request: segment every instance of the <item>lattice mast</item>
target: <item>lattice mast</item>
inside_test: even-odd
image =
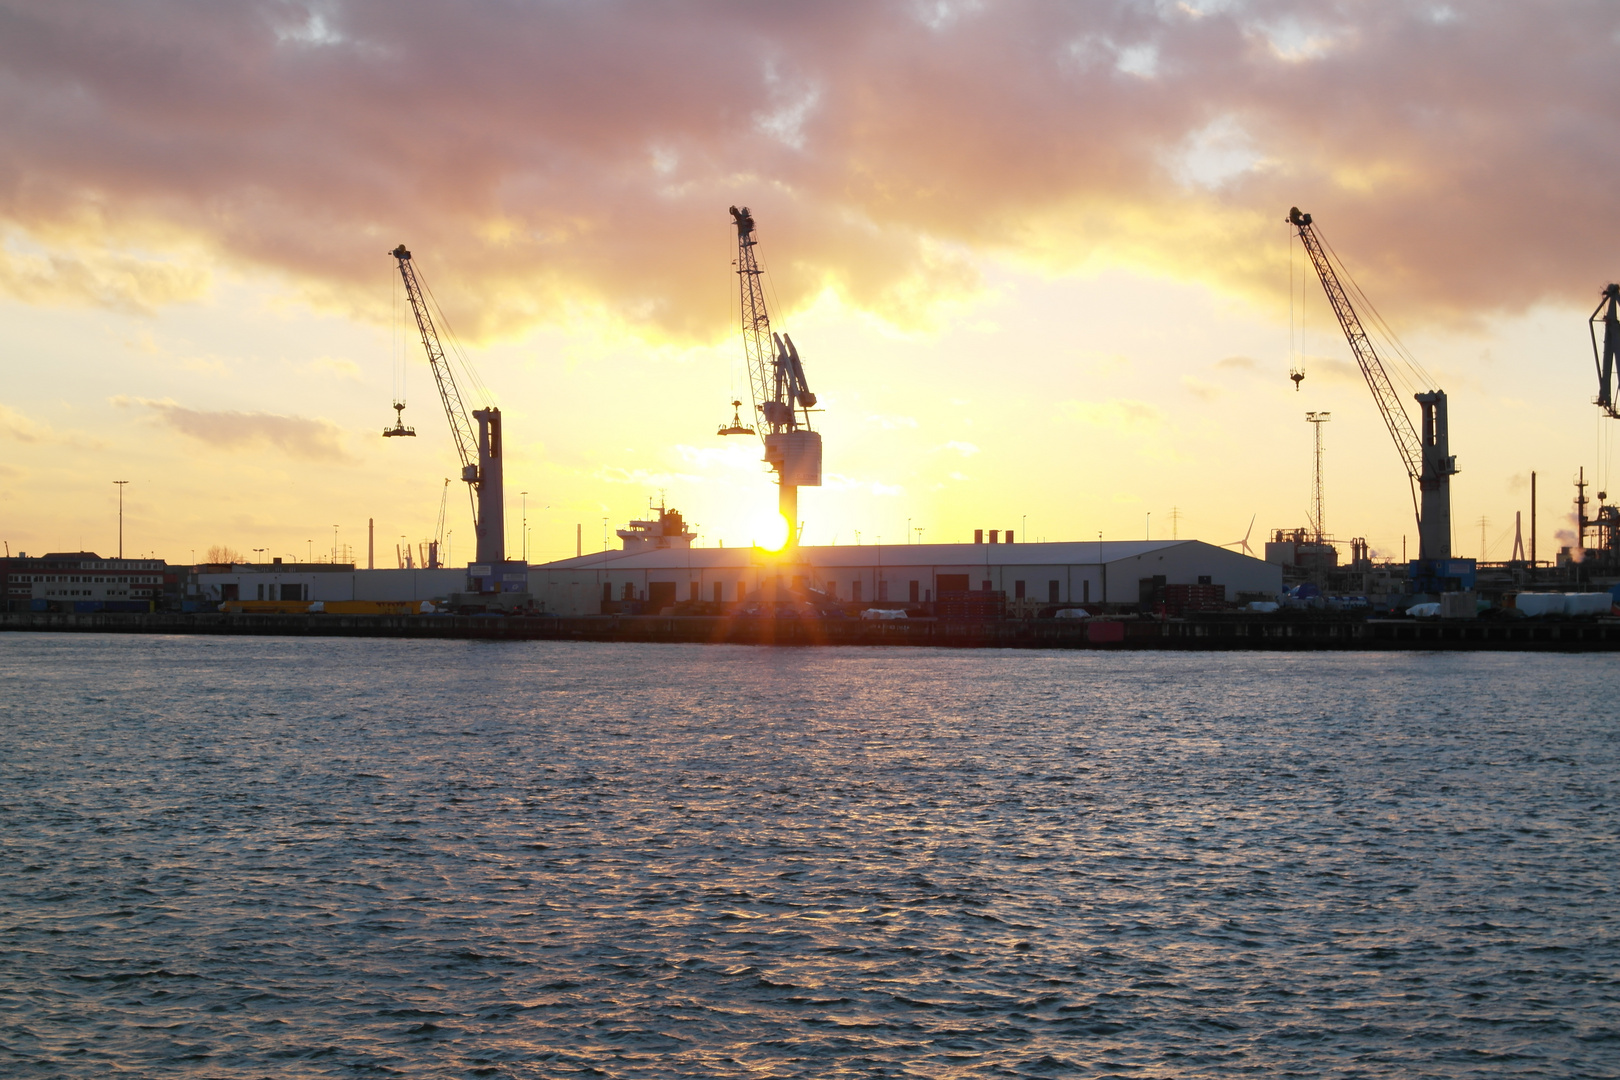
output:
[[[1294,207],[1288,215],[1312,263],[1410,478],[1419,535],[1419,559],[1438,560],[1451,558],[1451,516],[1449,478],[1458,471],[1454,456],[1450,455],[1446,395],[1437,388],[1413,395],[1422,410],[1422,435],[1414,427],[1394,386],[1329,256],[1314,229],[1311,215]]]
[[[1324,482],[1323,477],[1323,450],[1322,425],[1331,420],[1331,413],[1313,411],[1306,414],[1306,419],[1313,425],[1314,447],[1313,499],[1313,517],[1314,541],[1319,546],[1326,543]]]
[[[504,503],[500,409],[493,407],[468,412],[440,340],[423,289],[413,265],[411,252],[402,244],[389,253],[396,258],[404,286],[440,396],[462,468],[461,477],[469,486],[476,537],[476,562],[482,564],[504,563]]]
[[[756,250],[755,222],[748,207],[730,209],[737,232],[737,260],[743,340],[750,387],[757,418],[754,428],[764,444],[765,460],[777,475],[779,487],[779,508],[788,525],[790,544],[798,539],[797,488],[821,485],[821,436],[811,428],[810,413],[818,398],[809,389],[800,358],[790,336],[772,332]],[[750,433],[735,417],[732,426],[720,429],[722,434]]]

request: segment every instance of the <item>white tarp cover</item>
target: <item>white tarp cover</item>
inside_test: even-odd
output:
[[[879,620],[884,621],[906,619],[908,614],[902,609],[884,609],[870,608],[862,611],[860,618],[867,620]]]
[[[1090,616],[1084,609],[1074,608],[1066,608],[1058,611],[1054,614],[1054,618],[1067,619],[1084,619]]]
[[[1414,617],[1439,617],[1441,613],[1441,605],[1437,602],[1429,602],[1410,606],[1406,609],[1408,614]]]
[[[1270,601],[1251,601],[1246,605],[1246,610],[1251,612],[1266,613],[1273,613],[1279,610],[1279,606],[1276,602]]]
[[[1515,599],[1515,607],[1526,616],[1563,615],[1567,616],[1598,615],[1609,614],[1614,601],[1609,593],[1519,593]]]
[[[1610,594],[1606,593],[1573,593],[1565,594],[1565,614],[1570,616],[1593,615],[1607,615],[1613,606],[1613,599]]]

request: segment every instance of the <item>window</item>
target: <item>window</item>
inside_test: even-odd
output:
[[[863,582],[859,579],[854,579],[851,584],[851,598],[853,602],[861,602],[863,597]]]
[[[610,582],[604,582],[602,588],[602,602],[612,602],[612,586]]]
[[[1083,580],[1083,593],[1082,602],[1089,602],[1090,599],[1089,594],[1089,579]]]
[[[632,583],[628,582],[623,584],[622,593],[622,599],[626,601],[630,601],[635,599],[635,588]]]
[[[689,584],[689,600],[695,602],[700,600],[700,583],[692,580]]]
[[[712,587],[713,599],[714,603],[719,604],[723,602],[723,584],[720,582],[715,582]]]
[[[280,599],[283,601],[301,601],[306,599],[304,592],[304,586],[300,584],[283,584],[280,588]]]
[[[879,580],[877,584],[877,601],[882,602],[887,601],[888,597],[887,580]]]
[[[920,601],[920,582],[914,580],[909,582],[909,602],[916,603]]]
[[[265,587],[262,583],[257,586],[257,594],[256,599],[261,601],[264,600]]]
[[[1026,582],[1018,579],[1015,583],[1015,599],[1024,599],[1026,596]]]
[[[1060,599],[1060,582],[1056,580],[1050,580],[1048,584],[1048,603],[1057,603]]]

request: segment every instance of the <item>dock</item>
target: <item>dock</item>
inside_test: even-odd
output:
[[[924,618],[890,621],[690,616],[503,617],[438,615],[29,613],[0,613],[0,631],[274,636],[729,644],[800,647],[831,646],[916,646],[978,648],[1135,650],[1368,651],[1526,651],[1593,652],[1620,651],[1620,618],[1562,619],[1463,619],[1359,618],[1328,615],[1274,615],[1220,614],[1182,619],[1019,620],[955,622]]]

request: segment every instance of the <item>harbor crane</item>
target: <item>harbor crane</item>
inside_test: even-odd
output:
[[[789,544],[797,544],[799,531],[797,500],[799,486],[821,486],[822,436],[811,429],[810,412],[818,399],[809,389],[797,348],[786,333],[772,333],[756,254],[755,221],[748,207],[729,209],[736,227],[738,250],[736,265],[740,288],[742,332],[752,397],[758,418],[753,426],[743,424],[737,411],[730,424],[721,427],[719,434],[759,434],[763,444],[765,461],[778,476],[780,511],[787,523]],[[733,401],[735,410],[742,402]]]
[[[448,421],[462,467],[461,477],[469,486],[476,537],[475,563],[490,567],[484,573],[492,578],[500,572],[495,567],[505,562],[501,411],[492,406],[467,413],[462,396],[444,351],[420,281],[412,263],[412,254],[403,243],[389,253],[395,258]],[[438,531],[443,529],[442,505]]]
[[[1609,284],[1602,293],[1602,299],[1589,320],[1589,324],[1599,384],[1598,396],[1593,401],[1611,418],[1620,418],[1620,411],[1617,407],[1616,367],[1620,365],[1620,284]],[[1602,345],[1598,343],[1597,328],[1601,320],[1604,329]]]
[[[1446,393],[1432,386],[1413,395],[1421,410],[1421,436],[1412,423],[1334,265],[1336,261],[1316,233],[1311,215],[1292,207],[1288,220],[1296,229],[1408,473],[1418,525],[1420,566],[1413,573],[1418,580],[1441,579],[1450,576],[1433,564],[1451,559],[1451,528],[1450,477],[1458,472],[1455,456],[1450,455]]]

